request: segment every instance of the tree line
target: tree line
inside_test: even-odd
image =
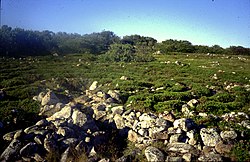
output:
[[[226,54],[246,55],[250,55],[250,48],[246,48],[241,46],[231,46],[228,48],[223,48],[218,45],[210,46],[212,47],[201,45],[194,45],[190,42],[185,40],[176,40],[170,39],[159,43],[157,40],[151,37],[136,35],[124,36],[122,39],[111,31],[104,31],[96,33],[86,34],[82,35],[75,33],[58,32],[56,33],[47,30],[41,31],[26,30],[19,28],[12,28],[4,24],[0,29],[0,56],[18,57],[23,56],[29,56],[46,55],[56,53],[62,54],[79,53],[90,53],[96,55],[107,53],[113,60],[133,60],[137,56],[147,56],[157,51],[161,51],[161,53],[179,52],[186,53],[203,53]]]

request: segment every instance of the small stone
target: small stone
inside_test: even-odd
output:
[[[199,101],[195,99],[190,100],[187,104],[189,106],[193,108],[194,107],[199,103]]]
[[[164,161],[164,154],[157,148],[150,146],[146,148],[145,151],[145,155],[148,161],[156,162],[160,161]]]
[[[96,89],[97,87],[98,82],[96,81],[94,81],[89,88],[90,91],[92,91]]]
[[[128,140],[135,143],[136,141],[137,143],[138,138],[138,134],[132,130],[129,130],[128,133]]]

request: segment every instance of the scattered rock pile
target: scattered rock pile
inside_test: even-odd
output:
[[[98,147],[110,137],[110,129],[120,131],[117,135],[127,139],[135,145],[138,150],[128,155],[124,155],[117,159],[119,162],[128,160],[137,154],[143,154],[143,149],[145,157],[149,161],[222,161],[226,159],[235,142],[241,138],[240,132],[230,129],[222,131],[214,128],[205,128],[198,125],[191,119],[187,118],[177,118],[170,112],[166,112],[159,114],[141,112],[126,108],[120,104],[120,99],[119,92],[111,90],[106,93],[102,91],[97,91],[98,83],[94,82],[86,92],[86,94],[74,99],[73,101],[66,103],[61,102],[55,93],[51,91],[43,92],[33,98],[40,102],[42,107],[40,113],[44,118],[36,123],[36,124],[25,129],[7,133],[3,137],[4,141],[9,141],[9,144],[1,155],[1,160],[12,161],[22,160],[23,161],[45,161],[48,154],[56,154],[60,157],[61,161],[68,161],[72,160],[73,156],[85,154],[87,159],[94,161],[109,161],[109,159],[101,159],[98,155]],[[240,123],[249,130],[250,128],[249,119],[247,115],[243,113],[231,113],[221,116],[223,120],[227,121],[240,116],[245,119]],[[197,104],[197,100],[192,100],[183,107],[183,113],[188,111],[188,106],[192,107]],[[165,145],[161,147],[156,146],[160,141]]]

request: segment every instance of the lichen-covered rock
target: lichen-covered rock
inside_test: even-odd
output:
[[[197,150],[194,146],[184,143],[177,142],[175,143],[168,143],[167,147],[167,151],[182,153],[182,154],[186,153],[190,153],[195,155],[199,154],[199,150]]]
[[[47,118],[47,121],[50,121],[58,119],[69,119],[67,118],[71,117],[72,112],[72,108],[69,106],[65,106],[65,107],[60,110],[62,111],[57,112],[50,117]]]
[[[145,155],[148,161],[153,162],[165,161],[164,160],[164,154],[157,148],[150,146],[146,148],[145,151]]]
[[[114,116],[114,119],[116,126],[117,129],[123,129],[125,127],[125,123],[121,115],[117,114]]]
[[[225,140],[231,140],[236,138],[237,137],[237,133],[235,131],[231,130],[232,131],[222,131],[220,134],[221,138]]]
[[[223,160],[221,156],[222,155],[217,154],[213,152],[210,153],[205,155],[201,155],[198,159],[198,161],[209,161],[218,162],[223,161]]]
[[[42,99],[41,104],[42,106],[47,105],[54,105],[59,102],[59,100],[55,94],[54,92],[50,91],[48,92],[47,93]]]
[[[222,154],[226,154],[230,153],[231,149],[232,151],[233,145],[228,144],[224,144],[223,141],[221,141],[215,145],[215,149],[218,153]]]
[[[87,116],[83,113],[77,109],[74,109],[72,114],[73,124],[78,125],[76,126],[82,127],[87,121]]]
[[[138,141],[138,136],[139,136],[135,131],[131,130],[129,130],[128,133],[128,140],[135,143],[136,142]]]
[[[184,131],[188,131],[195,127],[195,125],[193,121],[193,120],[185,118],[183,118],[175,120],[173,124],[174,128],[179,128],[183,130]]]
[[[120,114],[121,115],[122,114],[124,110],[123,106],[118,106],[111,108],[112,113],[115,115],[116,114]]]
[[[217,143],[221,141],[221,137],[220,136],[216,130],[217,129],[211,128],[202,128],[200,131],[200,133],[202,140],[204,144],[204,145],[208,146],[212,146],[212,147],[216,145]]]

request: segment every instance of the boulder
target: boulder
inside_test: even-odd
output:
[[[116,127],[117,129],[121,129],[125,128],[125,123],[121,115],[117,114],[114,116],[114,121],[116,125]]]
[[[167,156],[165,162],[182,162],[183,161],[182,157],[177,157]]]
[[[185,153],[190,153],[196,155],[200,154],[199,153],[199,150],[198,150],[193,146],[185,143],[177,142],[175,143],[168,143],[167,146],[167,151],[175,152],[184,154]]]
[[[223,141],[221,141],[215,145],[215,149],[218,153],[223,154],[229,154],[233,147],[233,145],[228,144],[224,144]]]
[[[21,148],[21,142],[18,140],[14,139],[9,145],[3,152],[0,157],[0,160],[11,161],[11,159],[15,159],[15,158],[18,154]]]
[[[200,130],[200,134],[203,142],[205,146],[210,146],[214,147],[217,143],[221,141],[221,137],[220,136],[216,130],[217,129],[211,128],[203,128]]]
[[[129,130],[128,133],[128,140],[135,143],[136,141],[137,143],[138,139],[139,135],[134,131],[133,130]]]
[[[29,157],[34,156],[37,151],[38,151],[38,145],[36,143],[32,142],[29,143],[23,147],[20,151],[20,155],[24,157]]]
[[[145,155],[148,161],[154,162],[163,161],[164,161],[164,155],[159,149],[155,147],[150,146],[146,148],[145,151]]]
[[[52,121],[58,119],[69,119],[67,118],[71,117],[72,112],[72,108],[71,107],[67,105],[66,107],[65,105],[65,107],[60,110],[62,111],[57,112],[50,117],[47,118],[47,121]]]
[[[120,114],[121,115],[122,114],[124,110],[123,106],[118,106],[111,108],[112,113],[115,115],[116,114]]]
[[[42,99],[41,104],[42,106],[47,105],[54,105],[59,102],[59,100],[55,94],[54,92],[50,91],[48,92],[47,93]]]
[[[76,126],[82,127],[87,121],[87,116],[83,113],[77,109],[74,109],[73,112],[72,116],[73,122],[73,124],[78,125]]]
[[[222,131],[220,134],[221,138],[225,140],[231,140],[236,138],[237,137],[237,133],[235,131],[231,130],[232,131]]]
[[[201,155],[198,159],[198,161],[209,161],[218,162],[223,161],[222,157],[220,157],[222,156],[213,152],[210,153],[206,155]]]
[[[119,102],[120,102],[120,98],[119,91],[111,90],[109,90],[108,93],[111,97],[112,98]]]
[[[183,130],[184,131],[188,131],[194,128],[195,126],[195,125],[192,119],[183,118],[175,120],[173,124],[174,128],[179,128]]]

